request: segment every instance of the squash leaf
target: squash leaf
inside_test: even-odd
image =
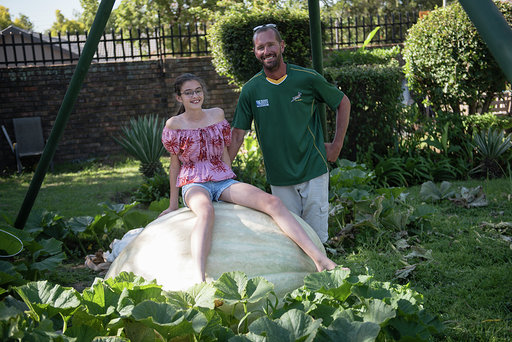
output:
[[[321,320],[315,320],[310,316],[299,310],[292,309],[283,314],[279,319],[271,320],[265,316],[252,323],[249,327],[249,331],[257,335],[265,336],[267,341],[313,341],[321,324]]]
[[[16,291],[28,307],[31,314],[37,320],[43,315],[50,318],[60,313],[64,317],[70,316],[81,304],[78,292],[72,288],[68,288],[58,285],[54,285],[45,280],[45,281],[32,282],[16,288]]]
[[[273,290],[274,285],[262,277],[256,277],[248,280],[247,276],[243,272],[230,272],[222,274],[220,278],[216,281],[214,285],[216,289],[216,296],[220,297],[226,304],[230,305],[245,301],[249,303],[255,303],[264,298]]]
[[[352,283],[346,281],[350,274],[350,270],[344,270],[340,268],[336,268],[335,270],[326,272],[320,272],[311,274],[305,277],[304,282],[306,288],[312,291],[314,291],[331,296],[341,301],[345,301],[347,297],[351,294]]]
[[[364,322],[372,322],[380,325],[388,321],[396,316],[395,309],[391,305],[387,304],[383,301],[378,299],[367,300],[366,306],[366,310],[362,315]]]
[[[431,181],[429,181],[422,184],[419,195],[422,200],[427,201],[437,201],[453,197],[456,193],[450,189],[452,183],[445,181],[442,182],[438,188],[436,184]]]
[[[196,310],[176,310],[170,303],[158,303],[148,300],[138,304],[133,308],[132,315],[133,318],[147,327],[156,330],[165,340],[169,340],[174,337],[182,336],[186,335],[193,334],[195,330],[200,331],[207,323],[206,317]]]
[[[378,324],[371,322],[366,322],[350,321],[344,318],[338,318],[327,328],[322,328],[322,334],[319,334],[316,341],[325,342],[364,342],[375,341],[380,332],[380,328]]]

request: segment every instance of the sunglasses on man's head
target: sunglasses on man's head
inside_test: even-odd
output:
[[[253,32],[257,32],[256,31],[264,28],[266,27],[275,28],[278,26],[276,24],[268,23],[270,24],[265,24],[257,26],[253,28]]]

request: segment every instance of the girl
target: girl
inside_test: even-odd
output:
[[[214,209],[211,201],[225,201],[259,210],[271,216],[284,233],[290,237],[314,262],[318,271],[333,269],[337,265],[319,250],[292,215],[278,198],[254,186],[234,180],[235,175],[230,167],[231,162],[226,148],[231,143],[231,132],[229,123],[225,119],[223,110],[219,108],[202,109],[205,93],[204,81],[192,74],[183,74],[176,79],[174,88],[177,100],[183,105],[177,115],[167,120],[162,136],[162,142],[171,155],[170,172],[170,206],[159,215],[165,214],[178,209],[178,201],[179,187],[182,187],[182,196],[185,204],[198,216],[191,237],[191,250],[197,269],[197,281],[205,281],[205,270],[206,258],[210,251],[214,218]]]

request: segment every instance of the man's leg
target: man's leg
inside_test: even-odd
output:
[[[302,217],[317,233],[320,239],[324,244],[328,239],[328,231],[329,191],[328,187],[329,183],[329,173],[325,173],[325,174],[315,178],[305,183],[301,190],[301,197],[303,200]]]
[[[300,186],[301,185],[281,186],[271,186],[272,194],[280,198],[290,212],[291,212],[302,218],[302,199],[299,190]]]
[[[303,183],[290,186],[271,186],[272,194],[280,198],[289,210],[303,219],[313,228],[323,243],[328,240],[328,191],[329,173],[325,174]]]

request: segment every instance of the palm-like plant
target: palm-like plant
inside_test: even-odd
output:
[[[163,167],[160,161],[160,157],[165,153],[165,149],[161,141],[161,137],[164,126],[164,120],[155,115],[151,114],[143,117],[134,118],[130,119],[130,127],[126,126],[122,128],[123,137],[118,138],[114,138],[130,155],[139,160],[141,164],[139,170],[145,177],[149,178],[159,173],[164,173]]]
[[[512,146],[511,141],[512,138],[510,134],[506,135],[503,130],[489,128],[487,131],[481,131],[477,134],[475,136],[473,140],[473,145],[481,159],[480,164],[470,171],[473,173],[478,173],[482,172],[487,175],[496,176],[500,175],[503,171],[499,162],[503,159],[505,152]]]

